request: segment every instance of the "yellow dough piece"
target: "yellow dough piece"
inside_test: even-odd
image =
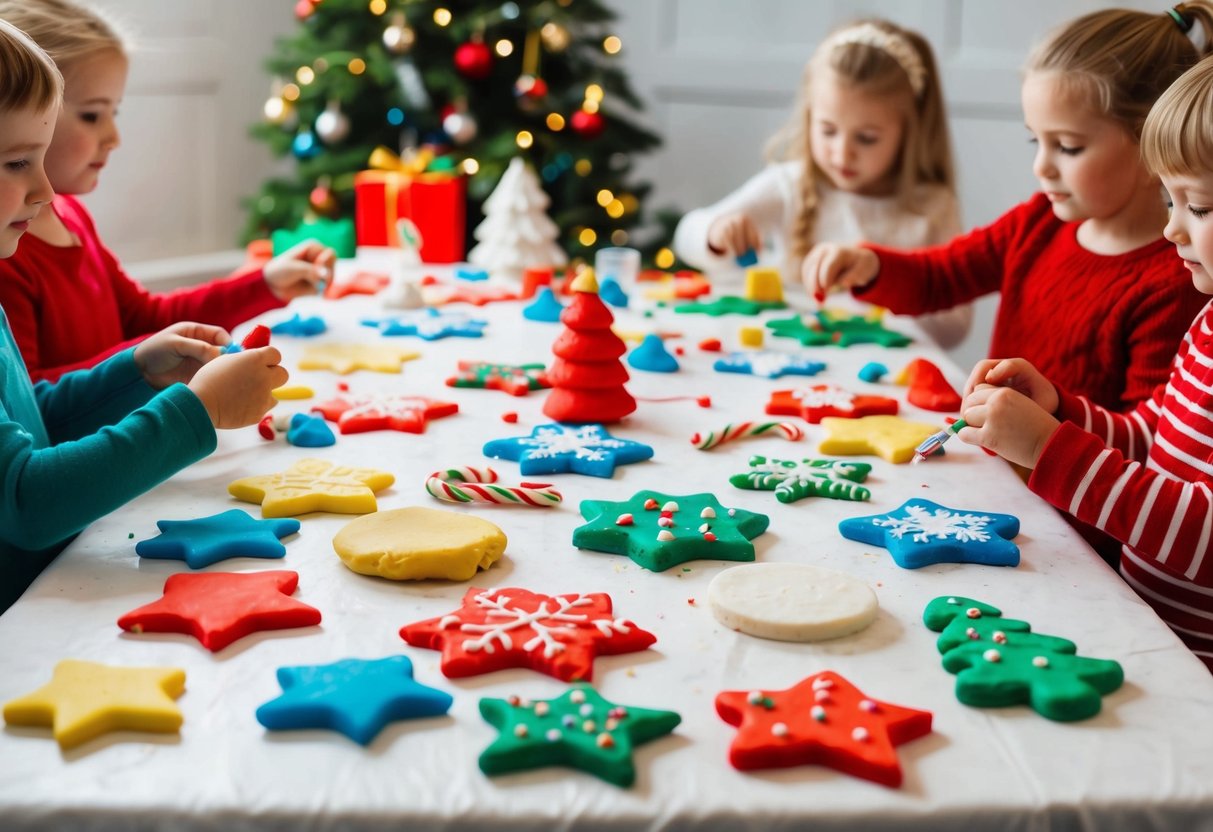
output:
[[[348,568],[355,572],[397,580],[442,579],[465,581],[475,576],[479,569],[487,569],[501,557],[507,545],[507,537],[499,527],[483,519],[455,512],[417,507],[411,507],[368,514],[350,522],[333,539],[334,549]]]
[[[898,416],[884,415],[874,415],[853,419],[829,417],[822,419],[820,424],[827,431],[827,435],[818,448],[821,453],[829,455],[856,455],[875,454],[893,463],[906,463],[914,457],[914,449],[927,438],[940,430],[937,425],[909,421]]]
[[[302,385],[278,387],[270,392],[276,400],[293,400],[310,398],[314,396],[314,392],[312,388]]]
[[[387,373],[400,373],[403,362],[420,358],[420,353],[388,345],[354,344],[331,343],[308,347],[298,365],[301,370],[329,370],[341,374],[347,374],[358,369],[364,369]]]
[[[263,518],[285,517],[319,511],[347,514],[366,514],[378,510],[375,493],[394,484],[393,474],[375,469],[344,467],[320,459],[301,459],[285,472],[243,478],[229,484],[229,493],[241,501],[261,504]]]
[[[51,682],[30,694],[6,703],[3,709],[4,721],[11,726],[48,726],[62,749],[69,749],[108,732],[119,730],[176,733],[184,719],[173,700],[181,696],[185,687],[185,671],[179,668],[159,667],[117,667],[67,658],[56,665]]]

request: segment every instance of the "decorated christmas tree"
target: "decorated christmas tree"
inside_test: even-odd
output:
[[[568,259],[555,241],[559,236],[559,230],[545,213],[550,200],[541,188],[535,175],[520,157],[514,157],[496,188],[483,205],[485,219],[476,229],[474,235],[479,242],[468,254],[468,261],[492,271],[495,275],[515,279],[520,278],[525,268],[564,265]]]
[[[488,2],[416,0],[297,0],[298,32],[279,41],[267,65],[273,77],[264,120],[252,129],[279,156],[294,158],[293,175],[266,182],[249,202],[248,239],[319,218],[353,217],[355,202],[354,179],[378,147],[377,164],[423,184],[428,176],[466,176],[471,221],[514,157],[523,156],[537,172],[551,201],[549,215],[559,229],[558,244],[571,255],[589,258],[600,245],[628,245],[649,186],[629,181],[635,154],[653,149],[660,141],[628,115],[641,107],[616,58],[624,46],[610,28],[614,15],[598,0],[512,0]],[[422,227],[428,245],[433,235]]]

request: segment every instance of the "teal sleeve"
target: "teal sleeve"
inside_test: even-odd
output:
[[[86,437],[103,427],[117,424],[130,413],[148,403],[156,393],[144,380],[134,360],[132,348],[113,356],[95,367],[65,374],[56,382],[38,382],[34,387],[34,392],[43,421],[52,444]]]
[[[31,436],[0,407],[0,550],[9,546],[27,550],[43,549],[74,535],[94,520],[110,512],[213,451],[216,446],[215,431],[203,404],[186,385],[174,384],[120,420],[78,440],[36,450]],[[71,420],[67,414],[61,414],[67,425]],[[53,402],[52,414],[61,403]]]

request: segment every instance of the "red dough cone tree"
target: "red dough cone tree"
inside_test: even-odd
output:
[[[556,358],[547,374],[552,389],[542,410],[552,420],[567,423],[609,423],[618,421],[636,409],[636,402],[623,385],[630,378],[620,359],[627,349],[623,341],[612,331],[613,315],[598,295],[598,285],[592,269],[586,268],[572,283],[573,299],[560,318],[566,328],[551,347]]]

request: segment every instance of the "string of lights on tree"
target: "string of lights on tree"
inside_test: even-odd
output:
[[[353,180],[378,146],[398,151],[412,170],[466,174],[474,224],[478,210],[514,156],[523,155],[534,167],[552,201],[549,214],[561,231],[561,243],[573,256],[584,256],[600,245],[627,245],[640,221],[649,185],[632,181],[633,155],[655,149],[661,140],[633,119],[642,106],[620,66],[621,39],[610,30],[615,15],[597,0],[555,0],[491,2],[453,0],[297,0],[298,30],[278,42],[266,65],[273,77],[263,119],[251,129],[276,155],[294,159],[294,176],[269,179],[249,202],[248,239],[319,217],[350,216],[353,208]]]

